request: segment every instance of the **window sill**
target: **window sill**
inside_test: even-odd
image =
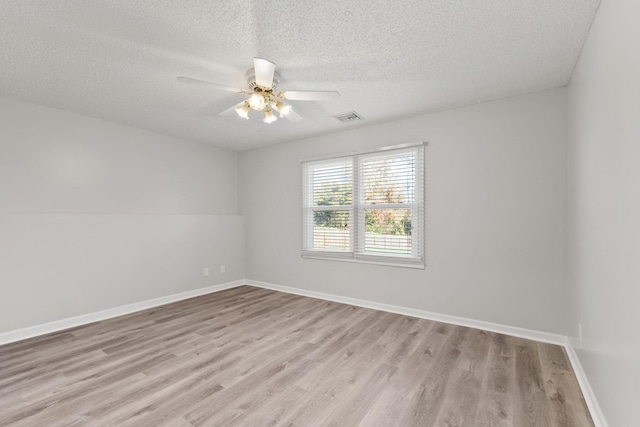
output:
[[[421,260],[410,260],[400,259],[396,260],[393,256],[379,257],[372,255],[354,255],[350,253],[333,253],[313,252],[307,251],[301,253],[302,258],[346,262],[355,263],[370,264],[417,269],[425,269],[425,263]]]

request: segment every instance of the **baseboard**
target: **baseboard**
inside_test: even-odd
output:
[[[584,371],[569,338],[561,335],[505,325],[448,315],[370,301],[290,287],[252,280],[245,280],[247,285],[299,295],[322,299],[368,308],[410,316],[494,332],[563,346],[566,350],[593,420],[596,427],[609,427],[605,419]]]
[[[22,340],[54,332],[123,315],[174,302],[198,296],[216,292],[240,286],[245,284],[244,279],[206,287],[171,295],[121,306],[96,312],[51,322],[8,332],[0,333],[0,345]]]
[[[248,285],[293,294],[326,300],[415,317],[484,330],[564,346],[580,386],[596,427],[609,427],[605,419],[570,339],[566,336],[477,320],[426,311],[326,293],[279,285],[253,280],[237,280],[234,281],[117,307],[105,310],[3,333],[0,333],[0,345],[18,341],[127,314],[182,300],[241,286]]]
[[[251,280],[244,280],[247,285],[259,287],[293,294],[327,300],[404,315],[431,320],[489,331],[532,340],[564,346],[566,342],[566,337],[562,335],[499,324],[426,311],[359,299],[330,294]]]
[[[565,343],[565,348],[581,389],[584,398],[591,414],[593,420],[596,427],[608,427],[608,424],[598,403],[578,356],[572,344],[571,339],[567,337]]]
[[[389,312],[489,331],[543,342],[565,346],[567,342],[567,337],[560,335],[460,317],[354,298],[279,285],[253,280],[238,280],[225,283],[135,303],[38,325],[17,330],[0,333],[0,345],[17,341],[119,316],[185,299],[216,292],[244,285],[249,285],[282,292],[332,301]]]

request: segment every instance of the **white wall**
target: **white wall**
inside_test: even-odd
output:
[[[640,308],[640,27],[638,23],[640,4],[635,0],[603,0],[569,86],[569,261],[568,322],[572,341],[610,426],[637,426],[640,419]],[[578,321],[583,325],[583,341],[578,340]]]
[[[71,113],[0,97],[0,332],[8,331],[238,279],[244,278],[243,221],[237,214],[237,153],[180,140]],[[203,269],[211,267],[211,276],[203,278]],[[228,271],[223,275],[218,272],[222,263]]]
[[[566,323],[566,91],[558,90],[518,97],[366,127],[241,153],[239,159],[240,212],[245,216],[246,277],[250,279],[435,312],[555,333],[565,333]],[[419,140],[427,140],[427,268],[423,270],[301,258],[300,159],[366,150]]]

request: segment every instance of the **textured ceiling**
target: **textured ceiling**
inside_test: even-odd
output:
[[[0,0],[0,94],[235,150],[242,150],[446,108],[567,85],[600,0],[405,0],[401,1],[341,0],[323,1],[289,0],[271,1],[203,0]],[[338,90],[343,97],[333,102],[292,102],[295,110],[306,119],[296,123],[280,120],[271,125],[263,124],[256,113],[249,122],[236,117],[222,117],[217,114],[242,100],[241,95],[176,82],[176,76],[187,76],[245,88],[244,75],[255,55],[276,62],[282,90]],[[357,124],[341,123],[331,116],[355,110],[367,120]]]

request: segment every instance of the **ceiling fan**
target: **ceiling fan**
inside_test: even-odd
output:
[[[292,107],[285,101],[327,101],[339,98],[339,93],[335,91],[280,91],[278,87],[279,75],[275,70],[275,64],[265,59],[259,58],[253,58],[254,67],[246,71],[248,89],[235,88],[211,82],[181,76],[176,79],[184,83],[207,85],[216,89],[242,94],[249,95],[247,99],[220,113],[220,115],[227,115],[235,113],[245,119],[249,119],[249,114],[251,110],[264,112],[263,122],[269,124],[275,122],[278,117],[272,113],[276,111],[280,117],[286,118],[295,123],[303,118],[293,111]]]

